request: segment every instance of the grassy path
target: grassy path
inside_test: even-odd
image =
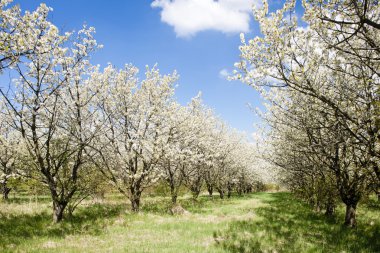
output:
[[[119,199],[81,209],[74,218],[59,225],[50,225],[50,215],[47,203],[35,205],[29,203],[7,204],[0,203],[0,252],[158,252],[208,252],[212,253],[221,252],[376,252],[380,247],[380,228],[379,205],[375,202],[359,211],[359,228],[353,231],[348,231],[340,225],[340,213],[336,220],[328,220],[322,215],[313,213],[310,209],[287,193],[257,193],[246,197],[223,200],[202,197],[197,203],[187,199],[180,199],[180,203],[191,213],[183,216],[170,216],[166,211],[169,205],[168,199],[158,198],[147,199],[140,215],[126,213],[127,206]]]
[[[268,205],[254,209],[260,219],[252,220],[246,220],[233,222],[228,225],[228,229],[220,233],[222,239],[221,244],[230,252],[343,252],[372,252],[376,253],[380,252],[380,203],[373,200],[364,205],[359,206],[358,213],[358,227],[355,229],[348,229],[342,225],[344,212],[342,205],[338,208],[336,218],[328,219],[322,214],[313,212],[310,207],[295,199],[289,193],[269,193],[267,194],[256,196]]]

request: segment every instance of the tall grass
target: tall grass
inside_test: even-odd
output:
[[[0,252],[159,252],[210,252],[215,253],[228,252],[379,252],[380,247],[379,221],[379,205],[374,201],[360,207],[358,214],[359,223],[357,229],[349,230],[341,226],[343,210],[339,210],[338,217],[330,220],[319,214],[312,212],[310,208],[287,193],[258,193],[242,197],[236,196],[228,200],[212,199],[202,195],[197,202],[188,197],[179,198],[179,202],[190,214],[182,216],[169,215],[170,199],[162,197],[144,197],[141,214],[130,213],[128,202],[119,196],[108,196],[103,203],[95,203],[87,202],[79,208],[75,214],[59,224],[52,224],[50,202],[44,198],[36,200],[24,197],[12,200],[8,203],[0,203]]]
[[[322,214],[313,212],[308,205],[297,200],[293,196],[288,193],[267,193],[255,196],[261,199],[267,205],[254,209],[260,218],[259,220],[245,220],[232,222],[228,224],[228,229],[215,233],[215,237],[225,249],[231,252],[237,252],[241,253],[248,252],[380,252],[380,207],[373,199],[359,207],[358,216],[358,227],[354,229],[350,229],[342,225],[344,212],[343,207],[339,207],[337,216],[333,218],[327,218]]]

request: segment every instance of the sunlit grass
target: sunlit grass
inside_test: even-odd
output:
[[[32,202],[27,199],[13,203],[0,203],[0,252],[170,252],[311,252],[376,252],[379,246],[379,206],[375,203],[359,210],[359,227],[355,230],[348,230],[341,226],[342,209],[336,220],[328,220],[322,215],[313,212],[301,202],[292,198],[289,193],[258,193],[243,197],[235,197],[229,200],[211,199],[203,195],[198,201],[194,201],[188,196],[179,199],[181,205],[191,213],[183,216],[173,216],[169,214],[170,198],[150,197],[144,199],[141,214],[130,214],[128,202],[119,196],[109,196],[103,203],[93,204],[89,201],[79,208],[73,217],[56,226],[51,223],[50,203],[46,201]]]
[[[230,252],[237,252],[241,253],[246,252],[380,252],[380,210],[378,205],[372,205],[373,201],[368,204],[360,206],[358,212],[358,227],[355,229],[349,229],[342,225],[344,211],[342,206],[339,207],[337,217],[330,219],[326,218],[323,214],[312,212],[309,206],[295,199],[288,193],[263,194],[254,196],[260,198],[268,205],[254,209],[261,220],[247,220],[232,222],[228,224],[228,229],[216,233],[215,237],[219,240],[219,244]]]

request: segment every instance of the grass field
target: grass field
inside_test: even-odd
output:
[[[129,214],[125,199],[114,196],[99,204],[87,203],[78,210],[73,217],[56,226],[52,224],[49,204],[48,200],[18,199],[12,200],[8,203],[0,203],[0,252],[144,252],[287,252],[380,252],[380,204],[374,200],[360,206],[358,212],[358,229],[347,229],[341,225],[343,217],[343,209],[339,209],[336,219],[326,219],[323,214],[316,214],[306,205],[295,199],[288,193],[258,193],[243,197],[235,197],[229,200],[211,199],[205,196],[195,202],[188,198],[180,198],[180,204],[191,213],[181,216],[171,216],[167,211],[170,205],[169,199],[158,197],[145,199],[141,214]]]

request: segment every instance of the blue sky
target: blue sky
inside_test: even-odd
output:
[[[213,11],[213,19],[208,19],[207,7],[183,6],[182,10],[177,10],[170,0],[159,0],[161,5],[155,8],[151,6],[153,0],[81,0],[75,1],[49,0],[44,2],[54,9],[49,19],[63,31],[79,30],[84,23],[97,29],[96,40],[105,47],[97,52],[92,59],[92,63],[104,66],[109,62],[118,67],[123,67],[125,63],[132,63],[143,72],[146,65],[152,66],[157,63],[162,73],[170,73],[177,69],[180,76],[179,85],[176,95],[180,103],[185,104],[201,90],[204,102],[234,128],[250,133],[254,131],[253,124],[259,120],[247,105],[248,103],[255,107],[260,107],[262,100],[254,89],[236,81],[228,81],[219,74],[223,69],[231,71],[235,62],[239,60],[239,50],[240,40],[238,30],[248,31],[247,37],[251,38],[259,34],[259,29],[250,14],[249,22],[244,22],[250,12],[242,8],[232,13],[229,4],[242,5],[256,0],[220,0],[226,2],[226,7],[218,13]],[[20,4],[22,10],[33,10],[42,2],[37,0],[14,0],[15,4]],[[270,8],[277,8],[281,5],[281,1],[276,0],[271,2]],[[198,26],[192,22],[204,18]],[[201,26],[205,23],[209,24],[202,30]]]

